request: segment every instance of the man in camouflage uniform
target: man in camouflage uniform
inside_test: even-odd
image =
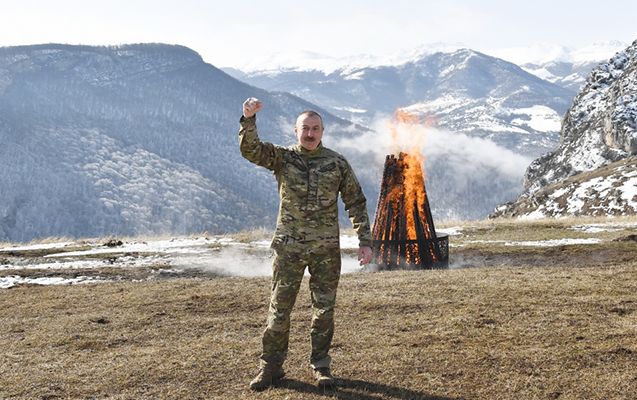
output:
[[[256,127],[256,113],[262,109],[262,103],[255,99],[248,99],[243,105],[243,115],[240,121],[239,141],[242,155],[251,162],[273,171],[278,183],[280,202],[276,231],[271,245],[277,254],[274,260],[270,306],[267,322],[262,339],[263,348],[259,373],[249,385],[254,390],[263,390],[285,375],[282,366],[287,354],[290,324],[290,315],[296,299],[306,265],[309,269],[311,297],[313,311],[311,331],[312,351],[310,361],[318,385],[324,387],[335,385],[330,372],[330,358],[328,354],[334,331],[334,308],[341,265],[339,241],[337,198],[340,193],[359,240],[358,258],[361,264],[370,263],[372,254],[370,226],[366,208],[366,200],[359,184],[349,164],[343,156],[322,146],[323,123],[320,115],[313,111],[305,111],[298,116],[295,128],[298,144],[287,148],[259,141]]]

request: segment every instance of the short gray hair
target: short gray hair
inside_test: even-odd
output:
[[[318,117],[321,123],[321,127],[324,128],[324,125],[323,120],[320,114],[317,112],[313,110],[304,110],[297,116],[297,120],[298,122],[298,118],[304,115],[308,116],[309,117]]]

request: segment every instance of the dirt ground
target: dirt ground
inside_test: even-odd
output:
[[[201,275],[93,284],[54,286],[21,285],[0,291],[0,399],[364,399],[633,399],[637,389],[637,241],[614,241],[629,235],[617,231],[598,244],[540,247],[511,246],[475,243],[475,238],[511,237],[512,233],[479,227],[475,236],[464,237],[452,251],[452,268],[445,270],[351,273],[341,277],[336,315],[336,332],[331,353],[339,387],[325,391],[315,388],[309,369],[309,331],[311,308],[306,278],[293,313],[289,358],[285,366],[287,374],[280,386],[254,394],[247,387],[257,370],[261,332],[264,327],[270,283],[268,277],[246,278]]]

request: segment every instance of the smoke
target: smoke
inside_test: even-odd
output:
[[[274,254],[271,250],[265,249],[244,248],[232,246],[229,246],[213,252],[208,251],[200,254],[193,254],[181,255],[170,260],[170,265],[178,269],[192,269],[215,275],[246,277],[272,276],[272,263]],[[356,258],[348,255],[343,255],[341,261],[341,273],[351,273],[360,272],[362,268],[360,267]],[[305,276],[310,275],[306,268]]]
[[[470,268],[483,267],[487,265],[485,262],[484,257],[475,257],[462,255],[452,251],[449,256],[449,269],[459,269]]]
[[[341,139],[335,146],[348,154],[354,161],[358,173],[373,180],[378,184],[387,154],[396,154],[401,151],[409,153],[420,152],[424,157],[424,170],[427,189],[434,215],[446,219],[475,219],[484,218],[498,205],[515,198],[522,192],[524,172],[533,158],[510,150],[497,144],[491,140],[432,127],[428,121],[410,122],[398,122],[387,117],[376,119],[372,126],[373,130],[352,138]],[[377,193],[377,186],[366,188],[366,192]]]
[[[516,153],[503,147],[488,139],[473,137],[464,134],[447,131],[432,129],[429,145],[423,149],[426,157],[445,157],[454,170],[464,176],[472,176],[481,171],[494,170],[503,176],[512,177],[521,177],[533,158]]]
[[[372,153],[378,165],[382,166],[387,154],[397,154],[402,151],[409,153],[415,150],[420,151],[425,157],[426,163],[428,158],[438,159],[443,158],[460,174],[468,176],[474,176],[476,170],[494,169],[505,176],[516,177],[521,176],[533,158],[516,153],[499,145],[488,139],[480,138],[423,125],[416,125],[408,123],[395,123],[386,116],[375,121],[372,126],[373,130],[353,138],[342,139],[337,145],[341,148],[363,153]]]
[[[195,254],[181,255],[172,259],[170,263],[173,267],[183,269],[194,269],[215,275],[235,276],[244,277],[269,276],[272,274],[272,255],[271,251],[265,249],[261,249],[257,251],[249,250],[233,246],[224,247],[217,251],[210,251],[199,254]]]

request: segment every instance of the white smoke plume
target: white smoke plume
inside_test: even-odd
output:
[[[513,199],[522,192],[523,174],[533,158],[505,148],[488,139],[473,137],[466,134],[439,129],[429,126],[425,123],[398,123],[387,116],[376,120],[370,131],[356,137],[339,140],[337,147],[355,159],[359,159],[357,172],[373,181],[380,182],[386,154],[396,154],[401,151],[409,153],[420,152],[424,157],[424,170],[427,189],[430,198],[438,201],[431,205],[434,215],[446,219],[470,219],[483,218],[499,204]]]
[[[246,277],[272,276],[272,262],[274,258],[273,252],[268,250],[262,249],[258,251],[250,250],[233,246],[228,246],[217,251],[198,254],[181,255],[177,257],[172,258],[170,262],[171,266],[178,269],[193,269],[216,275]],[[356,258],[349,255],[343,255],[341,259],[342,264],[341,273],[348,273],[359,272],[361,269]],[[309,275],[307,269],[305,275]]]

